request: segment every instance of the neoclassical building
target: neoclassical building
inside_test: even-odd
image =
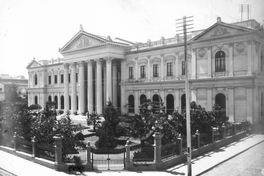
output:
[[[177,35],[172,38],[165,39],[164,37],[157,41],[148,41],[144,43],[133,43],[122,39],[98,36],[84,31],[81,25],[79,32],[62,47],[58,50],[64,58],[38,61],[34,60],[28,65],[29,80],[28,97],[29,104],[39,104],[43,107],[46,101],[51,100],[57,102],[56,108],[80,113],[95,111],[100,114],[108,100],[112,101],[115,107],[120,108],[123,113],[129,112],[131,114],[138,113],[140,105],[145,98],[164,102],[166,111],[170,113],[174,110],[180,110],[185,108],[185,74],[189,75],[190,81],[190,98],[210,111],[215,103],[226,109],[230,121],[240,121],[244,119],[254,122],[264,118],[264,31],[262,26],[254,20],[245,21],[229,24],[222,22],[221,18],[217,18],[217,22],[205,30],[195,31],[188,38],[188,69],[187,74],[185,68],[183,38]]]

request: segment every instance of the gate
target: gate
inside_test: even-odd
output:
[[[119,149],[97,149],[91,148],[91,150],[92,158],[91,156],[92,168],[94,170],[124,170],[125,166],[125,148]]]

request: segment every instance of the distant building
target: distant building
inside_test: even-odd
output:
[[[79,32],[62,47],[60,51],[64,58],[40,61],[33,60],[27,67],[29,75],[29,104],[39,104],[43,106],[47,100],[57,101],[56,109],[69,110],[73,113],[77,112],[96,111],[101,114],[108,99],[112,101],[115,107],[119,107],[123,113],[129,112],[131,114],[139,113],[139,106],[145,98],[155,101],[163,101],[166,108],[166,112],[170,113],[175,110],[185,109],[185,88],[184,84],[185,74],[189,74],[190,80],[190,100],[196,102],[211,111],[214,104],[218,104],[225,109],[230,120],[239,122],[244,119],[254,122],[264,119],[264,31],[262,26],[254,20],[245,21],[229,24],[222,22],[220,17],[216,23],[204,30],[195,31],[188,38],[188,59],[189,71],[185,71],[184,51],[183,38],[178,36],[166,39],[162,37],[157,41],[150,40],[145,43],[138,43],[134,44],[125,40],[118,40],[87,33],[81,27]],[[129,103],[128,109],[122,108]]]
[[[24,98],[28,97],[27,96],[28,80],[23,76],[17,76],[13,78],[7,74],[0,74],[0,101],[4,101],[9,93],[10,93],[11,87],[12,86],[15,84],[17,87],[17,92],[20,97]]]

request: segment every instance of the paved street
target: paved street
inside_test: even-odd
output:
[[[261,143],[236,156],[221,164],[213,168],[207,172],[203,174],[200,175],[204,176],[221,176],[225,175],[234,176],[264,176],[264,146],[264,142]]]

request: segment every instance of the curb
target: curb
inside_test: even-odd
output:
[[[205,170],[198,174],[195,175],[198,176],[199,176],[206,173],[207,172],[211,170],[225,162],[239,155],[252,148],[258,145],[263,142],[264,142],[264,140],[261,141],[249,147],[234,155],[229,158],[226,159],[213,166],[212,167]]]

